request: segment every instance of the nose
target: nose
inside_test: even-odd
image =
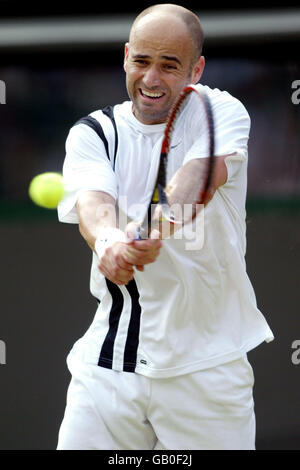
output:
[[[149,88],[157,87],[161,85],[161,80],[159,71],[155,65],[153,65],[148,67],[144,74],[143,81],[145,86]]]

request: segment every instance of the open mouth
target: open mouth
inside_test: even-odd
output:
[[[151,92],[140,88],[139,91],[142,97],[146,99],[153,100],[158,100],[164,96],[166,94],[162,92]]]

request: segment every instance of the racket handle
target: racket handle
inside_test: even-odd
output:
[[[143,227],[143,223],[141,226],[137,226],[136,228],[135,235],[135,240],[145,240],[149,238],[148,230]]]
[[[135,240],[139,240],[143,239],[141,237],[141,228],[139,225],[136,229],[135,238]]]

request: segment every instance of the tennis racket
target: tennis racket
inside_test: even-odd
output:
[[[210,100],[205,92],[197,89],[194,85],[188,85],[182,91],[172,108],[165,128],[155,186],[146,215],[137,232],[137,239],[148,238],[153,229],[161,230],[161,224],[165,223],[176,224],[180,227],[193,220],[206,200],[207,193],[212,180],[214,165],[214,152],[215,144],[213,115]]]

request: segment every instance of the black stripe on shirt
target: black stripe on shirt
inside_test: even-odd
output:
[[[109,330],[103,343],[100,354],[98,365],[107,368],[111,369],[113,360],[113,352],[114,344],[122,311],[123,309],[124,301],[122,293],[118,286],[107,279],[106,280],[107,287],[111,295],[112,299],[112,306],[110,311],[109,320]]]
[[[137,351],[139,343],[140,322],[141,318],[141,307],[139,303],[139,293],[137,288],[136,283],[133,278],[129,284],[125,286],[130,295],[132,304],[131,311],[131,316],[129,324],[127,337],[125,347],[124,353],[124,357],[123,370],[127,372],[134,372],[135,370],[137,359]]]
[[[107,106],[101,110],[107,116],[108,116],[111,121],[112,124],[114,129],[115,139],[114,155],[113,164],[113,168],[115,171],[116,158],[118,147],[118,133],[116,123],[115,121],[113,107],[111,106]]]
[[[128,329],[124,352],[123,371],[128,372],[135,372],[137,357],[137,353],[139,342],[139,338],[141,314],[141,308],[139,302],[139,293],[135,282],[133,279],[129,284],[125,286],[131,298],[131,314]],[[124,305],[124,301],[122,293],[118,286],[106,279],[107,286],[112,298],[112,305],[109,316],[109,329],[102,346],[99,358],[98,365],[112,370],[113,360],[114,345],[118,329],[120,319]]]
[[[87,116],[78,120],[74,125],[83,124],[84,124],[93,129],[97,134],[102,141],[104,145],[108,159],[110,160],[109,153],[109,148],[108,143],[101,125],[96,119],[91,116]]]

